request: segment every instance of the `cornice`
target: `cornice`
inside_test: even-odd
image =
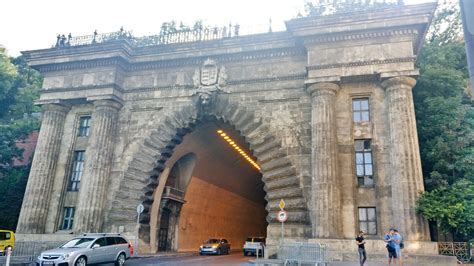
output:
[[[40,93],[42,94],[51,93],[65,92],[76,91],[90,90],[95,89],[112,88],[117,91],[123,93],[126,91],[123,88],[118,85],[114,83],[109,83],[111,84],[93,85],[89,86],[73,87],[68,87],[48,88],[44,88],[40,89]]]
[[[86,69],[113,66],[117,66],[123,70],[127,69],[126,68],[127,62],[123,58],[119,57],[112,57],[114,58],[88,60],[71,62],[55,64],[39,65],[34,66],[35,69],[42,73],[49,72],[54,72],[71,70]]]
[[[276,77],[272,77],[255,79],[254,79],[232,80],[227,82],[228,85],[239,85],[246,84],[263,83],[267,82],[284,81],[298,80],[302,80],[306,79],[307,75],[305,74],[295,74],[297,75],[292,75]]]
[[[210,57],[216,59],[219,63],[234,62],[265,59],[270,58],[275,58],[291,56],[302,56],[306,55],[306,49],[299,47],[291,47],[287,48],[279,48],[261,51],[243,52],[231,54],[224,54],[213,56],[202,56],[191,58],[182,58],[171,60],[137,63],[128,62],[124,59],[119,57],[104,59],[98,59],[72,62],[56,64],[40,65],[35,66],[36,69],[41,72],[52,72],[72,70],[96,68],[99,67],[118,66],[125,71],[136,71],[166,68],[192,66],[200,66],[204,60]]]
[[[396,58],[381,60],[375,60],[356,62],[340,63],[330,64],[326,64],[312,65],[307,67],[307,70],[312,70],[331,69],[336,68],[353,67],[371,65],[389,64],[392,63],[411,62],[415,62],[417,57],[413,56],[411,57]]]
[[[305,38],[304,41],[305,44],[314,44],[334,42],[351,41],[361,40],[366,39],[385,38],[395,36],[417,35],[420,31],[414,27],[408,27],[410,28],[395,29],[389,30],[385,29],[365,32],[353,32],[334,34],[325,34],[317,35]]]

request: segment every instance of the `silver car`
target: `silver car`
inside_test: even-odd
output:
[[[62,266],[84,266],[90,264],[113,262],[117,265],[122,266],[133,253],[133,249],[126,239],[118,234],[84,234],[83,236],[75,238],[55,249],[42,252],[40,256],[37,258],[36,265],[39,266],[47,265]]]

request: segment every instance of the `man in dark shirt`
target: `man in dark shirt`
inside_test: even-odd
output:
[[[366,243],[364,237],[363,238],[364,233],[365,232],[361,230],[359,233],[358,237],[356,237],[356,243],[358,246],[358,251],[359,255],[360,265],[363,266],[367,258],[366,252],[364,244]]]

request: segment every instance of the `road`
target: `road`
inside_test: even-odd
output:
[[[132,259],[127,261],[125,265],[128,266],[132,266],[161,265],[250,265],[248,261],[256,257],[244,257],[242,253],[238,252],[230,255],[225,255],[217,256],[213,255],[203,256],[196,255],[181,257],[159,257],[137,258]]]

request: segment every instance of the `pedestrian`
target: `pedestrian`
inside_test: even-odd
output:
[[[358,250],[360,265],[363,266],[367,258],[365,247],[365,244],[366,242],[363,236],[364,236],[364,231],[360,230],[359,233],[358,237],[356,237],[356,243],[358,246]]]
[[[393,240],[394,238],[395,248],[396,252],[399,263],[400,266],[404,265],[403,264],[403,261],[401,251],[402,245],[404,245],[402,241],[402,237],[399,233],[397,229],[394,229]]]
[[[393,261],[393,265],[396,265],[397,257],[395,246],[395,242],[393,237],[394,231],[394,230],[395,229],[391,228],[388,233],[384,236],[384,241],[386,242],[386,246],[388,253],[388,265],[391,265]]]

